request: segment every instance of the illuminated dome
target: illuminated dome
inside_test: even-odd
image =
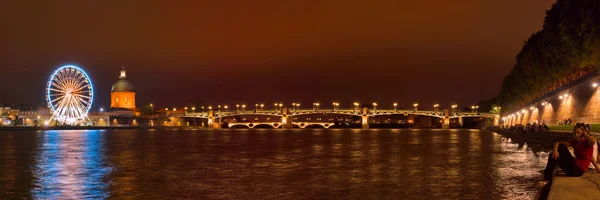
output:
[[[113,85],[111,89],[111,92],[134,92],[135,90],[135,89],[132,83],[127,80],[126,76],[126,72],[124,68],[121,69],[121,74],[119,78]]]
[[[113,85],[111,89],[111,108],[136,109],[135,104],[135,89],[132,83],[127,80],[126,75],[126,71],[124,67],[122,67],[119,78]]]
[[[125,79],[121,79],[119,80],[113,84],[111,91],[112,92],[134,92],[135,90],[135,89],[132,84],[132,83]]]

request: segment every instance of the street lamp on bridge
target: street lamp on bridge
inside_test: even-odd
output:
[[[194,107],[192,107],[192,113],[195,113],[196,108]]]
[[[418,106],[419,104],[418,103],[414,103],[413,106],[415,107],[415,111],[418,111]]]
[[[261,111],[264,111],[264,104],[260,104]]]
[[[184,107],[185,113],[186,115],[187,113],[188,107]]]
[[[397,106],[398,104],[397,103],[393,103],[394,109],[394,111],[397,111]]]
[[[454,112],[455,112],[458,105],[457,104],[453,104],[451,107],[453,111]]]
[[[376,110],[378,104],[375,102],[371,105],[373,105],[373,110]]]
[[[359,103],[358,102],[354,102],[353,104],[355,107],[355,111],[358,111],[359,109]]]
[[[228,106],[226,105],[224,107],[226,113],[228,109]]]
[[[244,103],[242,106],[242,111],[245,111],[246,105]]]
[[[335,102],[333,102],[333,111],[336,111],[336,109],[339,109],[339,103]]]
[[[435,111],[439,111],[439,104],[434,104],[433,106]]]
[[[240,105],[238,104],[236,104],[236,112],[239,112],[239,109]]]

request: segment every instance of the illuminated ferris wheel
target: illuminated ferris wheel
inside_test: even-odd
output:
[[[89,76],[79,67],[71,65],[67,65],[61,67],[53,72],[48,81],[46,91],[46,98],[49,107],[52,111],[53,115],[49,122],[56,120],[61,123],[65,124],[74,125],[89,122],[88,113],[91,107],[93,100],[93,87]]]

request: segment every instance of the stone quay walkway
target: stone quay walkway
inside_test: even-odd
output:
[[[555,176],[547,192],[542,190],[538,196],[541,199],[556,200],[600,200],[600,173],[596,173],[595,169],[585,173],[582,177],[568,177],[560,173]],[[517,141],[538,144],[550,149],[555,142],[568,140],[572,138],[572,131],[554,131],[538,133],[527,132],[525,133],[514,133],[500,129],[495,130],[490,130],[509,138],[513,141]],[[597,138],[600,138],[600,132],[594,132],[590,134]]]

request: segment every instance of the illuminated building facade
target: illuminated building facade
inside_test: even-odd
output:
[[[128,109],[132,110],[136,109],[135,98],[135,89],[131,83],[127,79],[126,75],[126,71],[124,67],[122,67],[120,73],[119,79],[113,85],[111,91],[111,108],[117,108]]]

